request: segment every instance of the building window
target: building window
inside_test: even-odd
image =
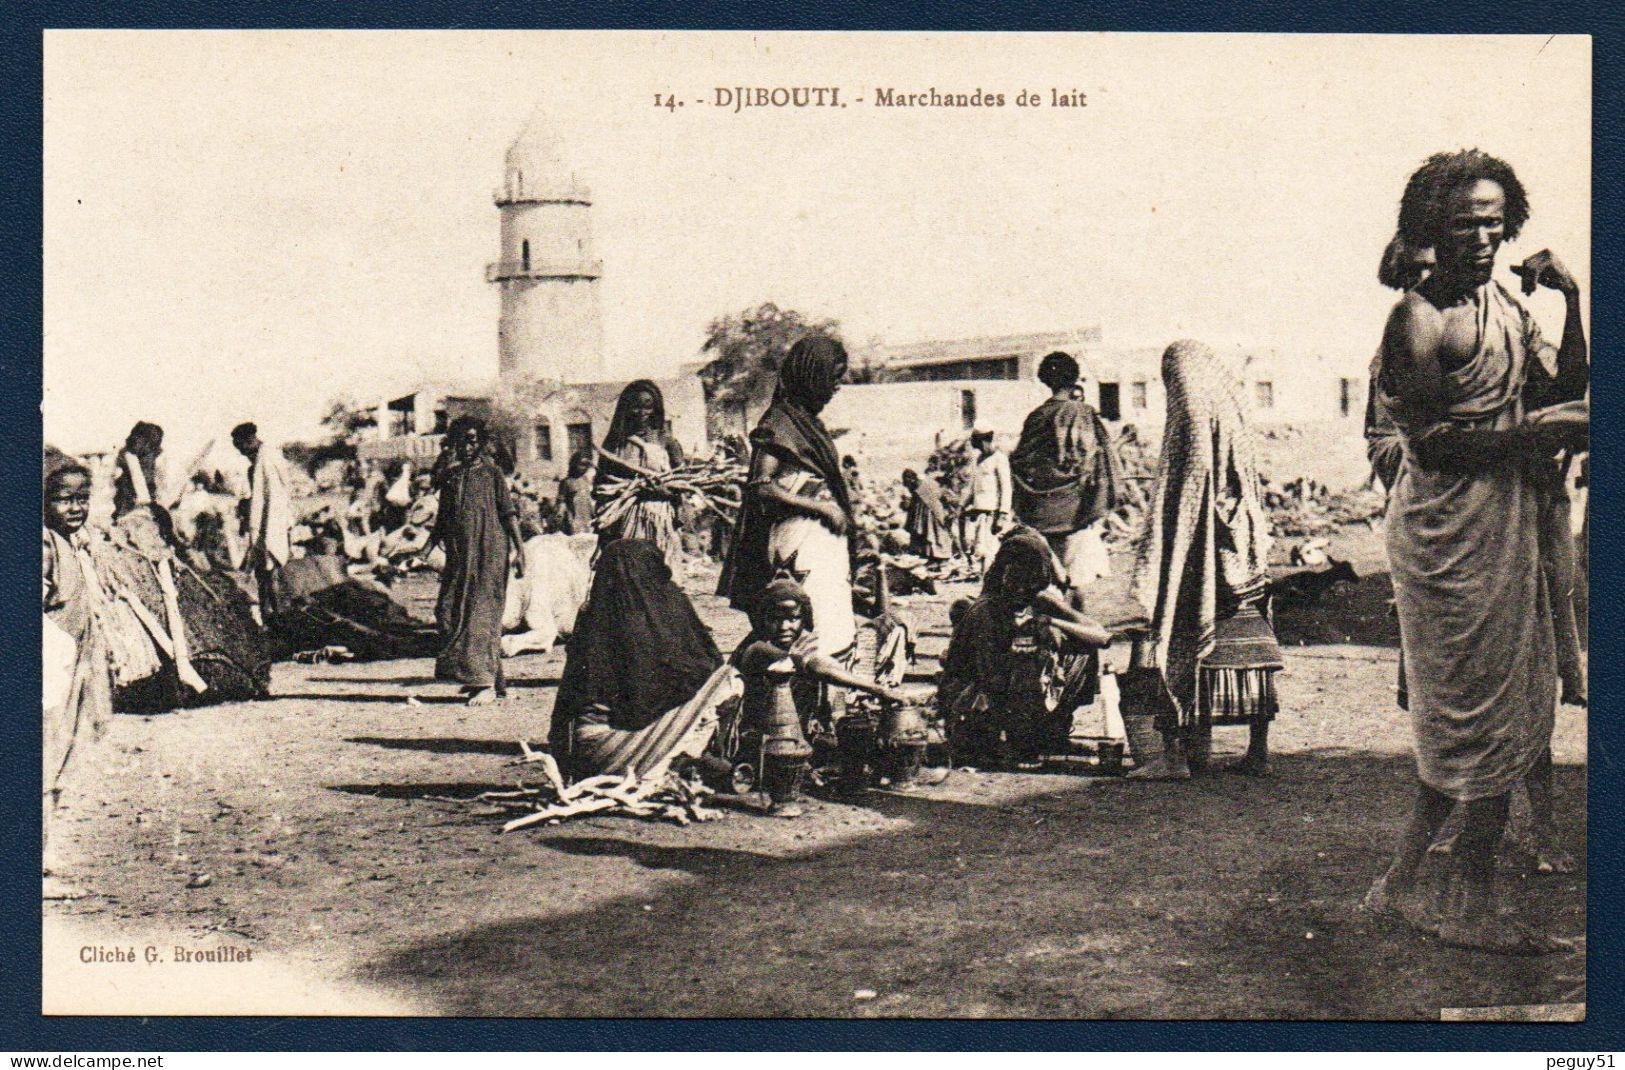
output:
[[[536,458],[541,461],[553,461],[553,447],[550,424],[546,422],[538,422],[535,427],[534,436]]]
[[[1016,380],[1020,368],[1018,358],[1013,356],[992,357],[940,362],[902,370],[898,376],[900,381]]]
[[[528,239],[521,242],[521,270],[527,272],[530,270],[530,248]]]
[[[972,430],[976,427],[977,409],[977,399],[975,390],[961,390],[960,395],[960,412],[962,427],[966,430]]]
[[[591,455],[593,448],[592,423],[570,423],[566,428],[569,453],[572,457],[585,453]]]
[[[388,403],[388,433],[390,437],[402,437],[416,433],[415,420],[415,397],[409,396]]]
[[[1131,384],[1130,403],[1132,408],[1136,410],[1144,410],[1148,408],[1148,386],[1147,381],[1136,381]]]
[[[1120,384],[1103,382],[1099,386],[1099,400],[1098,411],[1101,418],[1105,420],[1116,421],[1121,419],[1121,409]]]
[[[1339,412],[1342,417],[1348,417],[1353,414],[1355,393],[1357,388],[1357,380],[1349,378],[1340,378],[1339,383]]]
[[[439,407],[434,410],[433,434],[442,435],[446,433],[449,425],[448,415],[444,407]]]
[[[1254,385],[1254,397],[1256,407],[1260,409],[1269,409],[1274,407],[1273,383],[1269,381],[1257,381]]]

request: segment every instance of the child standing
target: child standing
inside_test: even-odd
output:
[[[47,899],[78,898],[80,894],[53,876],[50,830],[63,779],[77,752],[101,735],[111,715],[113,679],[107,647],[97,617],[97,608],[106,598],[91,560],[84,526],[89,512],[91,477],[86,467],[70,460],[47,472],[43,484],[44,522],[42,541],[45,666],[43,774],[44,894]]]

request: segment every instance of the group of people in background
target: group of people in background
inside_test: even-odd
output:
[[[707,759],[761,795],[765,812],[794,817],[817,740],[829,738],[842,753],[878,732],[919,747],[932,737],[900,710],[930,708],[955,762],[1025,769],[1069,737],[1074,710],[1104,700],[1116,708],[1138,780],[1184,780],[1204,767],[1213,726],[1250,727],[1242,772],[1266,773],[1282,658],[1269,598],[1271,530],[1239,375],[1206,344],[1176,341],[1161,356],[1168,411],[1153,486],[1134,542],[1129,615],[1094,616],[1088,589],[1111,572],[1103,528],[1122,500],[1124,475],[1103,420],[1083,397],[1077,359],[1059,351],[1042,358],[1037,376],[1051,395],[1028,415],[1008,456],[987,429],[973,433],[963,495],[950,501],[931,471],[905,470],[907,549],[930,562],[958,556],[973,563],[981,591],[952,607],[952,633],[934,694],[899,686],[908,631],[890,610],[883,559],[872,591],[855,590],[854,564],[877,559],[858,538],[864,480],[853,457],[842,457],[821,415],[848,375],[848,353],[834,336],[811,332],[781,355],[774,394],[745,445],[745,477],[716,592],[751,621],[747,639],[725,658],[683,590],[685,498],[657,478],[685,464],[653,381],[625,387],[601,446],[572,458],[545,515],[527,516],[511,457],[481,418],[453,419],[431,471],[364,481],[344,535],[367,540],[389,505],[391,529],[360,552],[430,563],[438,570],[436,678],[458,682],[473,705],[501,697],[510,585],[544,566],[528,540],[545,532],[594,539],[595,569],[572,628],[550,734],[551,750],[572,777],[620,771],[654,753],[698,755],[696,739],[710,732]],[[1507,164],[1479,152],[1433,156],[1409,181],[1382,280],[1402,290],[1372,368],[1368,431],[1372,462],[1388,490],[1387,545],[1401,634],[1400,693],[1414,724],[1419,782],[1414,811],[1393,862],[1365,903],[1461,945],[1513,953],[1547,950],[1545,938],[1498,918],[1493,889],[1496,852],[1513,790],[1528,790],[1541,828],[1550,828],[1552,730],[1558,697],[1584,702],[1565,483],[1571,461],[1586,450],[1588,358],[1574,277],[1544,250],[1517,267],[1526,295],[1542,285],[1564,294],[1568,320],[1556,347],[1494,274],[1496,252],[1528,219],[1528,200]],[[158,472],[164,432],[145,421],[132,430],[113,467],[113,520],[135,568],[87,530],[93,476],[72,458],[47,459],[43,544],[46,635],[46,816],[70,757],[106,723],[115,691],[154,674],[143,660],[163,663],[180,688],[225,687],[216,661],[208,678],[181,609],[208,566],[173,528]],[[246,489],[225,531],[248,611],[263,621],[278,615],[279,577],[295,556],[293,482],[286,460],[244,423],[230,437],[247,464]],[[1458,806],[1465,816],[1452,848],[1454,878],[1441,905],[1419,900],[1419,869]],[[607,490],[642,487],[604,522]],[[842,774],[860,791],[866,767],[861,752]],[[890,711],[880,729],[865,703]]]

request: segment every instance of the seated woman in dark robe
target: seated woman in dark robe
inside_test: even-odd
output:
[[[685,594],[676,586],[659,547],[644,539],[620,539],[602,548],[589,597],[580,613],[571,639],[549,734],[550,750],[566,775],[576,779],[600,773],[636,773],[663,761],[676,751],[696,757],[709,741],[716,725],[717,707],[738,694],[716,645]]]
[[[983,596],[967,607],[955,607],[952,639],[943,661],[937,705],[948,726],[956,762],[992,767],[1031,764],[1046,748],[1067,742],[1073,709],[1093,699],[1099,673],[1092,652],[1110,644],[1110,632],[1077,610],[1057,584],[1058,577],[1052,554],[1041,533],[1019,528],[1004,540],[989,572]]]

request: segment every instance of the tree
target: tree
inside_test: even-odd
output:
[[[287,443],[282,449],[286,459],[312,476],[323,466],[335,461],[350,463],[358,456],[356,448],[367,430],[377,425],[373,410],[361,406],[349,397],[339,397],[330,402],[326,413],[319,424],[330,432],[326,441]]]
[[[344,396],[335,399],[329,403],[328,410],[320,422],[321,426],[331,429],[335,440],[353,446],[358,442],[365,430],[376,426],[376,416],[371,408],[361,406],[350,397]]]
[[[797,311],[782,309],[770,301],[759,306],[711,321],[702,350],[711,357],[700,373],[707,400],[708,420],[714,437],[749,431],[750,410],[764,408],[771,394],[781,357],[800,336],[813,332],[839,336],[839,324],[831,319],[810,320]]]

